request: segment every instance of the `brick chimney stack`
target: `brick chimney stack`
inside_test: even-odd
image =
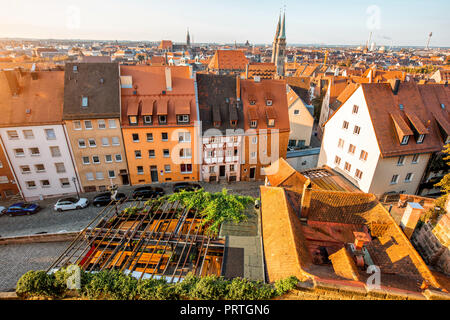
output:
[[[355,239],[354,241],[355,249],[359,251],[362,250],[363,246],[367,243],[371,241],[371,240],[370,236],[366,233],[362,232],[353,232]]]
[[[411,238],[420,217],[424,211],[424,209],[419,203],[413,202],[408,202],[400,223],[400,227],[401,227],[408,238]]]
[[[166,91],[172,91],[172,82],[171,71],[170,67],[165,67],[165,71],[166,85]]]

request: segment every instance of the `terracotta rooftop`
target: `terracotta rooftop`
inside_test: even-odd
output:
[[[214,70],[245,70],[248,63],[248,59],[245,56],[243,51],[239,50],[217,50],[212,58],[209,63],[208,68]]]

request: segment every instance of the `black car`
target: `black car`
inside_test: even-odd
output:
[[[134,199],[145,199],[156,198],[164,195],[165,193],[163,189],[158,187],[152,187],[148,186],[146,187],[140,187],[135,189],[132,195],[133,200]]]
[[[111,193],[110,192],[99,194],[93,198],[93,205],[97,207],[108,205],[111,201]],[[123,193],[117,193],[116,198],[116,202],[123,201],[126,197],[127,196]]]
[[[173,192],[175,192],[176,193],[182,191],[180,190],[193,191],[199,189],[203,188],[198,184],[186,182],[181,182],[173,185]]]

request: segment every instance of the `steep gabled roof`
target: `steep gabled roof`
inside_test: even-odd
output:
[[[239,50],[217,50],[209,63],[208,68],[215,70],[245,70],[247,63],[248,65],[248,60],[245,56],[243,51]]]

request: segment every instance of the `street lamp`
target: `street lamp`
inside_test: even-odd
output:
[[[74,176],[72,179],[73,182],[77,193],[78,199],[80,199],[80,194],[79,194],[76,182],[76,178]]]

